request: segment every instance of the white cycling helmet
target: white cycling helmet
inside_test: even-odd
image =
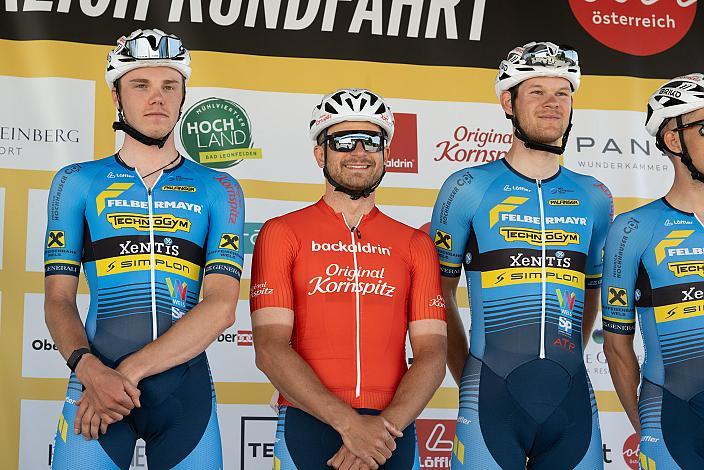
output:
[[[164,66],[173,68],[180,72],[187,81],[191,74],[189,51],[184,47],[180,39],[176,36],[167,34],[158,29],[146,29],[144,30],[136,30],[127,37],[123,36],[118,39],[116,48],[107,55],[108,64],[105,75],[106,81],[111,90],[115,87],[115,82],[121,77],[132,70],[144,67],[157,67]]]
[[[571,83],[573,91],[578,90],[580,83],[580,70],[577,51],[567,46],[559,46],[551,42],[531,42],[521,47],[517,47],[510,52],[505,60],[501,62],[496,79],[495,87],[496,95],[500,98],[503,91],[509,90],[523,81],[536,77],[559,77],[567,79]]]
[[[678,77],[668,81],[657,90],[650,98],[647,107],[646,128],[650,135],[657,136],[663,125],[671,118],[683,115],[696,110],[704,108],[704,73],[693,73],[688,75]]]
[[[313,110],[310,123],[310,136],[312,140],[316,140],[322,131],[335,124],[346,121],[365,121],[373,123],[381,127],[386,132],[388,146],[394,135],[394,117],[391,110],[381,97],[369,90],[347,88],[338,90],[323,97],[322,101]]]

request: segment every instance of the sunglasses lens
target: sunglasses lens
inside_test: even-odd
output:
[[[332,149],[339,152],[351,152],[356,148],[357,142],[361,142],[365,151],[370,152],[378,152],[384,149],[384,141],[383,136],[376,134],[371,134],[355,132],[341,135],[333,135],[328,138],[329,144]]]
[[[183,48],[180,39],[172,37],[162,37],[158,44],[153,45],[148,37],[141,36],[136,38],[128,40],[125,46],[128,51],[130,56],[135,59],[171,59],[179,56],[182,52]]]

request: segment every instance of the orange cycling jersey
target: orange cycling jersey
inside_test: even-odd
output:
[[[441,293],[439,265],[434,245],[426,234],[386,216],[375,207],[350,229],[342,214],[336,213],[322,199],[316,204],[268,221],[258,235],[253,256],[250,307],[252,312],[265,307],[284,307],[295,312],[291,346],[312,368],[320,380],[328,389],[354,408],[384,409],[390,402],[406,370],[405,341],[408,322],[424,319],[445,320],[445,308]],[[281,406],[291,404],[282,396],[278,401]]]

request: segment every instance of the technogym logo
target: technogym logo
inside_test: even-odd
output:
[[[245,110],[236,103],[225,99],[211,97],[197,103],[187,110],[182,120],[180,132],[182,144],[188,155],[194,160],[206,166],[213,168],[229,168],[239,163],[244,159],[262,159],[262,149],[253,148],[251,122]]]

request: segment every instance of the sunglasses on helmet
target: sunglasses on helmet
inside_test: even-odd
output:
[[[343,131],[331,134],[325,137],[320,143],[321,145],[326,141],[331,149],[338,152],[351,152],[357,147],[357,141],[361,143],[365,151],[370,152],[379,152],[383,150],[385,146],[385,137],[383,133],[370,131],[363,131],[354,130],[350,131]]]
[[[558,47],[557,51],[542,43],[539,43],[525,49],[522,54],[522,59],[529,65],[533,65],[553,67],[577,66],[579,62],[577,51],[571,47],[562,45]]]
[[[183,54],[185,50],[181,41],[179,38],[171,35],[162,37],[155,45],[153,39],[154,38],[142,35],[125,40],[124,50],[127,55],[135,59],[141,60],[156,59],[173,59]]]

